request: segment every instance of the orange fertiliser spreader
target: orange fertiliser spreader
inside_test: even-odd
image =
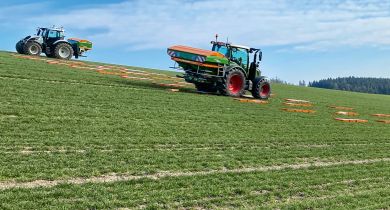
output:
[[[180,45],[176,45],[176,46],[169,47],[168,50],[173,50],[182,52],[186,52],[199,55],[206,56],[214,56],[222,58],[225,56],[221,54],[221,53],[213,51],[196,48],[185,46]]]

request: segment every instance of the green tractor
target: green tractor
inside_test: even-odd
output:
[[[32,55],[39,56],[43,51],[47,57],[62,59],[71,59],[74,55],[76,59],[80,56],[83,56],[83,53],[92,49],[92,42],[75,38],[72,38],[65,40],[64,29],[55,27],[49,28],[43,28],[39,27],[37,31],[36,35],[28,36],[17,42],[16,47],[16,51],[21,54]]]
[[[216,41],[211,41],[212,47],[212,51],[183,46],[172,46],[167,49],[168,54],[179,66],[175,68],[185,71],[183,77],[187,82],[195,84],[198,91],[205,92],[219,93],[225,95],[236,97],[240,97],[244,95],[246,90],[250,90],[254,98],[261,99],[268,99],[271,92],[271,88],[269,79],[261,74],[259,67],[259,63],[262,59],[262,53],[260,49]],[[253,59],[251,63],[249,57],[253,53]]]

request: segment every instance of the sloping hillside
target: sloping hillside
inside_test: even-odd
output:
[[[273,84],[273,95],[268,104],[242,103],[229,97],[195,93],[192,86],[174,77],[172,73],[130,67],[80,62],[59,62],[51,59],[22,57],[0,51],[0,209],[83,209],[90,208],[105,209],[112,208],[243,208],[325,208],[390,208],[390,124],[381,123],[376,120],[390,120],[390,118],[372,116],[371,114],[390,114],[390,96],[356,93]],[[350,107],[360,115],[348,118],[366,119],[368,123],[348,123],[335,120],[337,109],[328,106]],[[284,105],[284,98],[290,98],[310,101],[313,107],[303,107],[316,113],[303,113],[285,112],[283,108],[303,109]],[[170,89],[180,89],[176,93]]]

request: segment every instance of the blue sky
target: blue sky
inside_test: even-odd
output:
[[[173,64],[166,53],[166,48],[176,44],[187,45],[200,48],[210,48],[209,42],[214,39],[214,35],[218,33],[221,39],[244,45],[262,48],[264,57],[261,66],[264,74],[270,77],[277,77],[296,84],[300,80],[311,81],[329,77],[348,76],[390,77],[390,0],[301,0],[297,1],[283,0],[239,0],[133,0],[129,1],[115,0],[107,1],[99,0],[95,1],[87,0],[48,1],[2,0],[0,4],[0,50],[14,51],[14,45],[22,37],[34,33],[37,26],[49,26],[53,25],[64,26],[68,37],[86,38],[94,42],[94,48],[85,59],[89,60],[154,68],[166,69]]]

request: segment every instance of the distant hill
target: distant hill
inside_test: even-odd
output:
[[[343,90],[347,91],[360,92],[378,94],[385,94],[390,95],[390,78],[379,78],[357,77],[339,77],[334,79],[330,78],[317,81],[309,82],[309,86],[312,87],[331,89]]]

